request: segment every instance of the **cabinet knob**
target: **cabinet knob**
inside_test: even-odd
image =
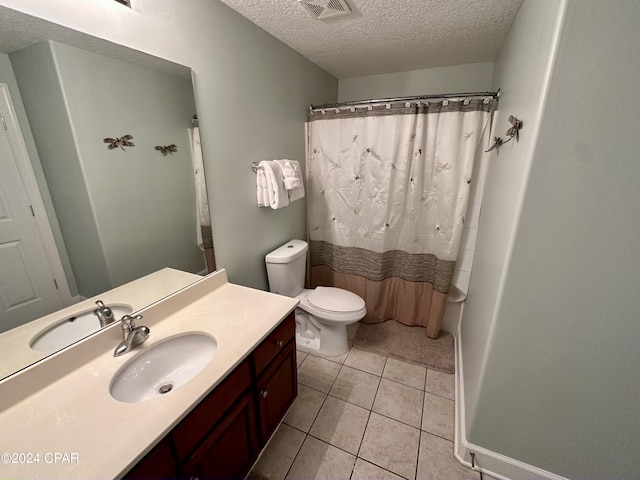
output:
[[[282,347],[284,346],[284,342],[281,340],[279,340],[276,342],[278,347]]]
[[[267,398],[268,394],[268,392],[266,391],[262,391],[261,390],[260,395],[263,398]]]

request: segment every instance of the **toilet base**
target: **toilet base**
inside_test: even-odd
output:
[[[323,328],[320,337],[314,336],[310,339],[308,334],[301,334],[297,328],[296,335],[296,344],[310,351],[314,351],[327,356],[339,356],[347,353],[349,348],[346,325],[331,325],[333,326]]]
[[[302,347],[306,350],[315,351],[319,351],[320,345],[320,339],[318,338],[309,339],[297,332],[296,333],[295,337],[297,345]]]

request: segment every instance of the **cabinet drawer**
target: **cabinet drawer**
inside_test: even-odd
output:
[[[198,444],[219,421],[225,413],[252,383],[252,379],[248,360],[245,360],[175,428],[172,434],[176,454],[179,463],[183,462]]]
[[[259,375],[277,354],[282,351],[284,347],[295,335],[295,318],[292,311],[283,322],[256,348],[252,356],[256,375]]]

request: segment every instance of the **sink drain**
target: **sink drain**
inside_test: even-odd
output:
[[[165,394],[169,392],[173,389],[173,384],[165,384],[160,387],[158,391],[159,391],[160,394]]]

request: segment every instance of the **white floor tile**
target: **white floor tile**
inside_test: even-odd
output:
[[[328,393],[341,368],[341,365],[331,361],[311,355],[308,355],[298,369],[298,382],[304,385],[326,393]]]
[[[366,428],[370,411],[336,398],[329,396],[325,401],[309,432],[309,434],[353,454],[357,454]]]
[[[367,427],[359,453],[359,457],[382,467],[387,470],[411,480],[415,478],[417,462],[420,432],[418,429],[372,412]]]
[[[455,374],[449,374],[433,370],[427,370],[426,387],[426,391],[449,399],[454,401],[455,395]]]
[[[479,473],[463,466],[453,457],[453,442],[444,439],[430,434],[426,432],[422,432],[421,437],[417,476],[421,480],[479,480]],[[484,476],[485,480],[489,477]]]
[[[425,393],[424,407],[422,421],[422,430],[426,431],[452,441],[454,440],[454,416],[455,414],[454,401],[433,394]]]
[[[251,478],[267,478],[271,480],[283,480],[292,464],[305,438],[305,434],[287,425],[281,424],[273,436],[257,462],[253,467]]]
[[[380,377],[369,373],[346,366],[343,366],[336,379],[330,391],[330,395],[360,406],[371,410],[378,387],[380,381]]]
[[[351,478],[351,480],[403,480],[403,478],[393,473],[379,467],[360,458],[357,458]]]
[[[345,365],[376,375],[381,376],[387,359],[385,356],[370,352],[354,348],[352,348],[349,353],[344,363]]]
[[[327,396],[326,394],[300,384],[298,386],[298,396],[284,418],[283,422],[304,432],[308,432],[324,401]]]
[[[307,436],[286,478],[289,479],[302,479],[306,480],[315,479],[349,479],[353,469],[356,457],[346,452],[310,436]]]
[[[392,358],[388,358],[383,372],[382,377],[422,390],[424,390],[425,384],[425,378],[427,374],[427,369],[424,367],[412,364]]]
[[[373,411],[420,429],[423,410],[424,391],[397,383],[383,378],[378,389],[372,409]]]

